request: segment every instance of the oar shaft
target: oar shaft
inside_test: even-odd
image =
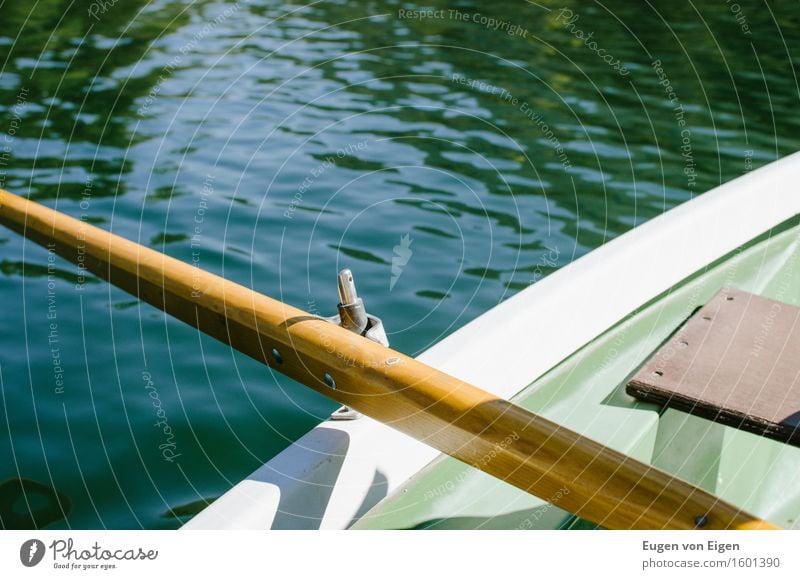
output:
[[[696,487],[404,355],[316,317],[200,269],[0,189],[0,223],[57,252],[109,282],[323,394],[526,491],[546,499],[558,496],[557,506],[608,528],[695,528],[702,517],[706,529],[771,527],[737,508]]]

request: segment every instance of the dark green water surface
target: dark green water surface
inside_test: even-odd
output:
[[[607,241],[708,189],[800,148],[797,71],[799,11],[792,2],[523,2],[285,2],[0,0],[0,186],[301,307],[330,316],[335,311],[337,268],[351,266],[370,310],[385,319],[393,346],[413,356],[513,294]],[[0,238],[0,517],[5,527],[100,528],[173,528],[326,417],[336,405],[157,311],[2,228]]]

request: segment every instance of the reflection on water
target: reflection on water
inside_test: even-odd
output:
[[[62,493],[41,483],[32,480],[21,478],[16,478],[0,482],[0,529],[20,529],[43,528],[56,522],[64,520],[69,514],[71,509],[71,503],[68,497]]]
[[[217,497],[212,498],[202,498],[186,504],[176,506],[169,509],[169,510],[162,514],[162,517],[166,519],[177,519],[183,524],[197,514],[214,501]]]
[[[619,1],[601,5],[468,1],[417,6],[392,2],[121,2],[90,17],[91,1],[42,0],[34,5],[14,0],[2,7],[0,95],[0,185],[308,310],[334,314],[336,270],[353,267],[369,309],[384,319],[394,347],[415,354],[507,297],[635,226],[708,189],[797,149],[797,83],[792,52],[799,18],[791,8],[774,5],[770,11],[742,6],[748,30],[723,2],[660,7]],[[77,271],[65,262],[48,263],[46,252],[3,232],[0,299],[11,306],[2,318],[0,377],[10,436],[0,442],[0,476],[40,479],[70,496],[75,509],[55,527],[173,527],[209,497],[218,495],[330,413],[333,405],[102,283],[77,284]],[[159,409],[166,417],[181,459],[168,463],[160,451],[164,429]],[[160,408],[141,384],[144,371],[152,378]]]

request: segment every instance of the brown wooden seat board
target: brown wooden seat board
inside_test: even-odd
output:
[[[727,289],[720,292],[690,318],[639,370],[628,384],[626,391],[636,398],[674,408],[755,433],[800,446],[800,308],[738,290]]]

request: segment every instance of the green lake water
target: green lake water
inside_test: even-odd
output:
[[[351,267],[369,310],[383,318],[393,346],[413,356],[541,277],[679,203],[800,148],[797,70],[800,15],[793,3],[724,2],[428,2],[230,2],[5,0],[0,9],[0,186],[318,314],[335,313],[337,269]],[[95,528],[174,528],[329,415],[336,405],[104,283],[0,228],[0,518],[4,527]]]

